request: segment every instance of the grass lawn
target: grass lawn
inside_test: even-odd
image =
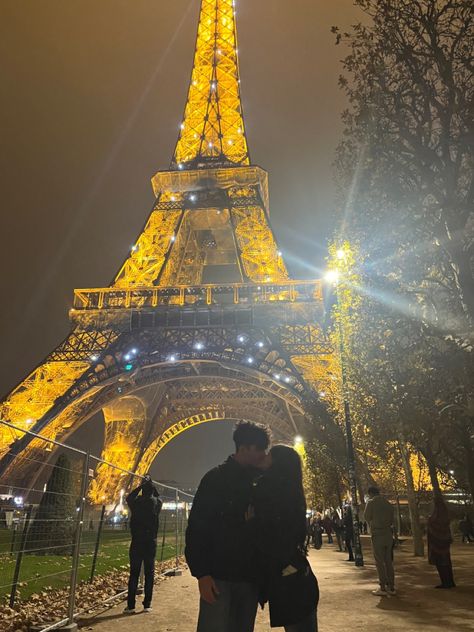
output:
[[[23,554],[19,579],[20,585],[18,590],[22,599],[28,598],[31,594],[40,592],[47,587],[60,588],[68,585],[72,560],[71,556]],[[118,531],[105,529],[102,533],[95,574],[99,575],[115,569],[128,568],[128,552],[130,541],[130,534],[126,531]],[[17,558],[16,554],[10,555],[12,531],[8,530],[0,530],[0,598],[10,593]],[[79,572],[79,581],[89,579],[90,575],[96,538],[97,534],[91,531],[84,531],[82,539]],[[163,548],[163,533],[159,535],[158,542],[157,561],[173,558],[176,552],[175,532],[167,531]]]

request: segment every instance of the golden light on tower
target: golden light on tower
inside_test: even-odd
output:
[[[23,429],[28,429],[59,441],[67,439],[80,425],[101,411],[105,430],[102,458],[122,468],[121,472],[103,463],[98,465],[89,492],[94,502],[116,498],[119,489],[126,486],[126,472],[147,471],[160,451],[179,434],[202,423],[242,417],[242,400],[250,419],[261,422],[271,420],[286,443],[314,414],[328,416],[321,392],[328,390],[325,378],[333,351],[323,329],[324,311],[321,281],[291,281],[269,220],[268,174],[261,168],[251,164],[241,103],[235,13],[233,0],[202,0],[193,66],[185,110],[170,168],[155,174],[151,180],[156,203],[110,287],[75,289],[69,336],[2,402],[2,418]],[[42,458],[42,441],[0,425],[0,470],[21,485],[38,475],[31,465]]]

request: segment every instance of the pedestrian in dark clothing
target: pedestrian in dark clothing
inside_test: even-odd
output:
[[[350,506],[346,506],[344,510],[343,522],[344,530],[344,538],[346,550],[349,556],[347,561],[354,561],[353,547],[354,535],[354,528],[353,523],[352,510]]]
[[[471,537],[472,531],[472,524],[468,515],[466,513],[463,518],[459,523],[459,528],[462,538],[462,543],[470,543],[474,541]]]
[[[254,535],[247,522],[246,517],[251,502],[254,479],[262,473],[258,468],[263,466],[270,440],[269,429],[265,426],[247,422],[239,422],[233,436],[237,451],[223,464],[207,473],[202,480],[193,502],[186,533],[186,559],[193,576],[199,580],[200,607],[197,632],[253,632],[258,602],[258,590]]]
[[[313,519],[311,525],[311,536],[312,546],[318,550],[322,548],[323,542],[322,536],[323,530],[321,522],[321,519],[316,516]]]
[[[279,445],[271,449],[269,457],[271,464],[267,472],[256,481],[253,499],[254,521],[256,532],[257,557],[261,581],[261,603],[269,602],[271,627],[284,627],[285,632],[317,632],[317,608],[319,597],[318,584],[307,559],[306,540],[306,503],[303,489],[301,459],[297,452],[290,447]]]
[[[325,515],[325,516],[322,521],[322,524],[325,531],[328,537],[328,544],[332,544],[333,543],[332,530],[332,521],[329,515]]]
[[[332,527],[335,534],[339,552],[343,552],[343,544],[344,528],[342,520],[337,513],[334,513],[332,520]]]
[[[466,518],[468,532],[471,537],[474,538],[474,528],[473,523],[469,514],[465,514],[465,520]]]
[[[454,581],[450,550],[452,539],[448,509],[441,494],[437,492],[434,499],[434,508],[432,513],[428,520],[427,529],[428,553],[429,563],[436,566],[441,582],[442,583],[435,588],[446,589],[454,588],[456,585]]]
[[[129,614],[135,613],[136,595],[142,563],[144,568],[145,582],[144,599],[143,604],[145,612],[150,612],[153,592],[155,559],[156,553],[157,537],[159,525],[159,516],[162,505],[158,493],[149,476],[146,476],[140,486],[135,489],[127,496],[126,501],[131,511],[130,527],[132,539],[129,552],[130,562],[130,573],[128,587],[127,605],[125,612]]]

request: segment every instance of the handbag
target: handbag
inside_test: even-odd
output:
[[[281,627],[297,623],[305,618],[312,612],[317,609],[319,598],[319,589],[317,580],[307,559],[303,558],[302,562],[295,573],[285,575],[281,574],[273,577],[269,587],[269,603],[271,627]]]

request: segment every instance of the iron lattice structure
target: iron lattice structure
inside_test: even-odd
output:
[[[105,424],[103,458],[131,471],[146,472],[161,449],[178,434],[200,423],[239,418],[270,422],[277,439],[290,440],[309,424],[325,443],[341,444],[341,433],[328,414],[320,394],[330,376],[332,352],[323,332],[324,311],[320,281],[291,281],[269,222],[268,177],[264,170],[250,162],[241,103],[235,16],[232,0],[202,0],[193,71],[181,131],[170,167],[151,178],[156,201],[143,229],[110,287],[75,291],[70,334],[37,368],[2,401],[2,417],[22,430],[30,429],[63,442],[83,423],[101,413]],[[38,439],[0,425],[0,472],[16,485],[26,487],[38,474],[38,463],[46,459]],[[112,471],[98,468],[91,493],[95,502],[111,501],[124,484]]]

